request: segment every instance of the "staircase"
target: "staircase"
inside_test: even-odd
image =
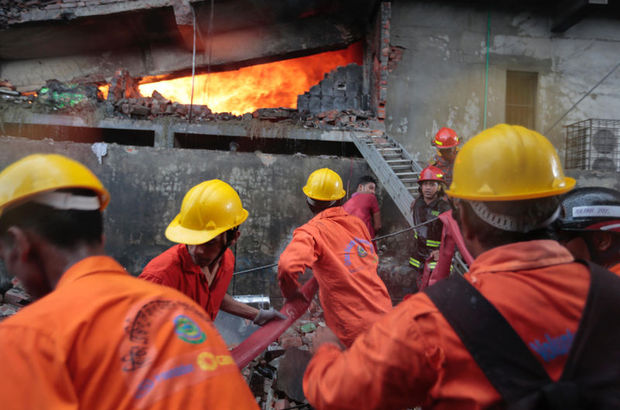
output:
[[[350,138],[357,148],[392,199],[410,226],[414,225],[410,207],[418,192],[417,177],[423,169],[410,155],[399,142],[384,133],[380,135],[350,132]],[[453,262],[456,272],[463,274],[469,269],[457,252],[454,257]]]
[[[352,133],[350,137],[398,208],[411,227],[413,223],[410,207],[418,190],[417,178],[422,169],[418,163],[413,159],[400,143],[386,134],[379,135]]]

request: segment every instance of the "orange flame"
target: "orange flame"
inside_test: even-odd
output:
[[[245,67],[238,70],[196,75],[194,83],[194,105],[206,105],[214,112],[228,112],[238,115],[254,111],[258,108],[296,108],[298,96],[323,79],[324,75],[337,67],[353,63],[361,64],[362,56],[361,43],[356,43],[343,50],[326,52],[304,57]],[[142,96],[151,96],[155,90],[171,101],[190,105],[192,77],[192,76],[138,85]]]
[[[109,84],[105,84],[98,87],[98,88],[101,92],[103,96],[103,99],[106,100],[108,96],[110,86]]]

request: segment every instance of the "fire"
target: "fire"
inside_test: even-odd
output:
[[[104,100],[107,99],[109,91],[110,86],[109,84],[105,84],[98,87],[98,88],[101,92]]]
[[[326,52],[310,56],[251,66],[232,71],[195,75],[193,105],[206,105],[214,112],[230,112],[236,115],[254,111],[259,108],[279,107],[296,108],[298,95],[302,94],[323,79],[324,75],[337,67],[353,63],[361,64],[362,56],[361,43],[356,43],[343,50]],[[169,100],[190,105],[192,77],[188,76],[171,80],[143,84],[139,85],[139,91],[144,96],[151,96],[155,89]]]

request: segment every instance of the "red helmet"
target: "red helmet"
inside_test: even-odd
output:
[[[439,168],[433,165],[429,165],[421,171],[420,175],[418,179],[418,183],[425,181],[435,181],[443,183],[444,181],[444,172]]]
[[[436,134],[431,144],[439,148],[447,148],[456,147],[460,141],[458,136],[455,131],[446,127],[442,127]]]

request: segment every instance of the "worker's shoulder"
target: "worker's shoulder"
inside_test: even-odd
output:
[[[341,207],[331,208],[335,210],[323,218],[317,218],[310,221],[312,229],[316,230],[321,233],[332,232],[339,232],[346,235],[348,233],[352,235],[361,235],[360,230],[366,229],[366,225],[360,217],[351,214]]]
[[[58,334],[58,330],[66,331],[71,326],[66,319],[67,316],[78,314],[84,310],[82,304],[72,299],[66,291],[70,286],[66,286],[61,290],[56,290],[24,307],[15,314],[0,323],[0,333],[12,332],[28,338],[28,334],[55,339]],[[77,305],[81,308],[76,309]]]
[[[20,310],[17,314],[0,323],[0,328],[5,330],[21,328],[25,331],[56,336],[63,334],[67,335],[84,328],[84,324],[88,324],[87,328],[105,327],[112,323],[118,322],[149,307],[161,310],[173,310],[181,314],[190,313],[194,316],[209,321],[202,308],[185,295],[175,289],[146,281],[127,275],[100,275],[94,274],[77,281],[66,284]]]
[[[450,210],[451,208],[450,203],[442,196],[440,196],[438,200],[436,205],[437,209],[444,210]]]
[[[182,248],[183,245],[178,244],[169,248],[152,259],[146,264],[140,277],[147,273],[154,275],[165,273],[180,267],[183,265]]]
[[[21,309],[14,315],[3,320],[0,324],[0,340],[3,334],[15,332],[32,332],[41,334],[42,336],[51,337],[53,332],[49,331],[49,328],[40,324],[45,323],[47,321],[35,320],[41,316],[48,316],[49,310],[47,306],[39,301],[31,304]]]
[[[399,303],[390,311],[377,320],[377,328],[380,329],[379,333],[384,331],[389,333],[396,339],[402,340],[407,345],[410,338],[415,337],[417,341],[422,336],[425,341],[424,344],[429,345],[436,343],[450,330],[446,320],[438,309],[424,292],[417,292]]]
[[[414,320],[418,318],[433,314],[440,314],[438,309],[425,292],[418,292],[414,294],[407,295],[404,300],[394,307],[402,310],[402,314],[406,315]]]

